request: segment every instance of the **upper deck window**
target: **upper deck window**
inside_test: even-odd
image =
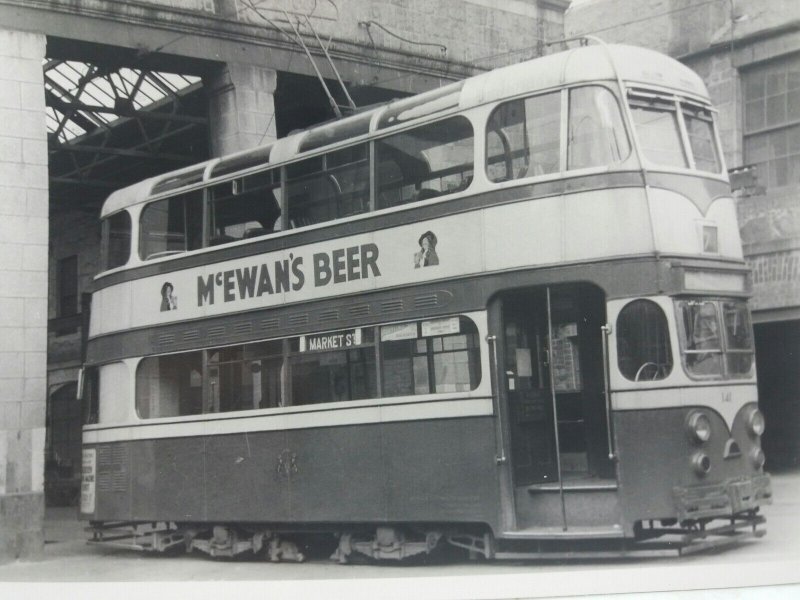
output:
[[[320,223],[369,211],[369,166],[367,144],[360,144],[301,161],[287,166],[288,216],[291,228]]]
[[[636,91],[630,93],[630,108],[643,154],[647,160],[655,165],[680,168],[689,168],[712,173],[719,173],[722,168],[714,127],[714,121],[710,108],[698,104],[694,102],[670,96],[662,96],[652,93]]]
[[[673,102],[654,99],[648,104],[632,104],[631,109],[642,151],[648,160],[658,165],[688,168],[688,161],[682,144],[676,106]]]
[[[617,102],[612,93],[606,87],[590,86],[569,90],[569,122],[568,155],[567,168],[571,170],[592,167],[619,164],[629,156],[630,148]]]
[[[714,133],[713,119],[710,111],[702,107],[683,104],[683,116],[692,153],[697,169],[716,173],[720,171],[720,163]]]
[[[703,379],[715,379],[751,376],[753,366],[753,339],[748,309],[744,301],[732,300],[682,300],[677,302],[682,348],[685,367],[690,376]]]
[[[385,208],[465,190],[472,180],[474,164],[474,137],[472,125],[466,117],[458,116],[408,130],[376,141],[377,208]]]
[[[118,267],[127,263],[130,255],[132,234],[131,230],[132,224],[129,212],[121,211],[103,220],[102,225],[101,259],[102,269],[106,270]]]
[[[487,128],[487,174],[490,180],[496,182],[536,175],[542,175],[559,172],[560,165],[561,92],[555,92],[530,98],[511,101],[498,106],[490,117]]]
[[[214,185],[210,191],[209,239],[208,244],[212,246],[265,235],[280,229],[280,219],[281,211],[278,198],[280,194],[280,179],[278,170],[270,170]]]
[[[585,86],[512,101],[499,105],[492,114],[487,125],[487,174],[490,180],[496,182],[561,172],[563,151],[567,148],[566,167],[571,170],[619,164],[628,158],[630,147],[617,101],[609,90],[600,86]],[[562,138],[562,126],[564,119],[562,108],[564,94],[568,94],[567,140]]]
[[[140,220],[140,234],[139,253],[141,258],[146,260],[197,249],[202,247],[203,196],[201,189],[150,203],[143,209]]]

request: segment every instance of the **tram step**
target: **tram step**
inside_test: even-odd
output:
[[[497,536],[498,538],[513,539],[547,540],[552,539],[595,539],[618,538],[624,537],[624,532],[622,527],[618,525],[611,526],[599,526],[595,527],[579,526],[569,527],[565,530],[561,527],[531,527],[519,530],[502,532]]]
[[[609,528],[622,522],[616,486],[611,485],[604,487],[595,487],[591,488],[584,486],[573,488],[564,487],[564,508],[562,512],[562,501],[558,486],[553,490],[548,487],[542,488],[527,486],[518,487],[515,491],[515,497],[517,517],[517,524],[520,529],[556,527],[560,528],[563,524],[563,512],[566,512],[566,520],[569,527]]]
[[[564,483],[564,487],[565,493],[582,492],[607,491],[616,491],[618,487],[615,481],[603,480],[596,481],[576,482],[577,483],[567,482]],[[561,488],[558,482],[529,485],[527,488],[529,493],[533,494],[541,492],[552,492],[559,493]]]

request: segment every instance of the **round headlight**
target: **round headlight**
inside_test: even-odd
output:
[[[711,435],[711,422],[707,415],[701,412],[697,411],[690,414],[687,420],[687,425],[688,431],[692,440],[697,442],[704,443],[710,439]]]
[[[750,413],[747,423],[750,433],[756,436],[760,436],[764,433],[765,427],[765,420],[763,414],[759,409],[755,408]]]
[[[701,476],[708,474],[711,469],[711,460],[708,455],[703,452],[698,452],[693,455],[692,460],[692,465],[696,473]]]
[[[751,450],[750,455],[751,460],[753,465],[755,469],[760,470],[764,466],[766,459],[765,454],[761,448],[756,447]]]

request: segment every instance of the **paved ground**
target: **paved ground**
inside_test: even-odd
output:
[[[595,561],[565,564],[540,562],[496,563],[467,563],[430,566],[344,566],[324,561],[301,564],[275,564],[258,561],[216,561],[200,555],[169,557],[145,555],[132,551],[88,546],[73,509],[48,510],[45,555],[42,561],[14,563],[0,567],[0,582],[18,582],[13,587],[0,583],[0,598],[36,598],[57,593],[61,599],[74,592],[75,597],[106,597],[129,593],[184,597],[191,588],[191,597],[226,597],[353,598],[490,598],[531,597],[628,592],[644,593],[667,589],[726,588],[744,586],[800,583],[800,472],[773,475],[774,504],[765,508],[768,534],[763,538],[722,552],[667,559]],[[758,589],[761,598],[800,597],[800,586]],[[91,587],[66,585],[63,583],[95,582]],[[736,597],[752,597],[754,589]],[[138,582],[135,587],[117,582]]]

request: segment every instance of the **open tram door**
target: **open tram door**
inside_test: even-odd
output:
[[[510,445],[510,461],[516,531],[550,530],[578,534],[591,530],[621,533],[615,465],[611,455],[607,401],[606,355],[604,351],[605,297],[601,289],[591,284],[575,283],[515,290],[502,294],[499,299],[498,374],[500,396],[505,405]]]

